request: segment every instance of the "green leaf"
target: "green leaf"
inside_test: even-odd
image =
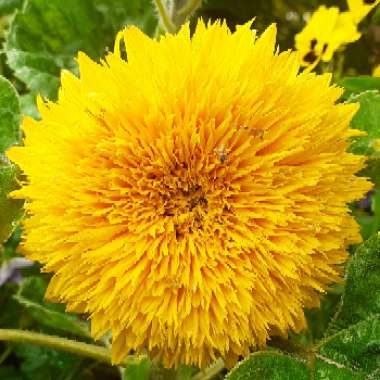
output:
[[[0,154],[4,153],[5,150],[12,145],[20,141],[21,135],[19,127],[20,121],[20,103],[16,91],[10,82],[4,78],[0,76]]]
[[[144,364],[143,367],[138,369],[138,364],[133,364],[131,368],[128,366],[124,375],[123,380],[135,380],[151,379],[180,380],[188,380],[192,379],[195,374],[200,370],[193,367],[186,366],[181,364],[178,369],[166,368],[155,361],[155,365],[154,365],[149,364],[149,371],[148,368],[148,364]]]
[[[40,119],[40,117],[36,104],[36,97],[34,93],[31,92],[20,96],[20,100],[21,112],[24,115],[30,116],[34,118],[35,119]]]
[[[320,378],[322,373],[328,379],[370,379],[376,372],[379,377],[380,361],[380,318],[376,317],[372,317],[353,325],[346,329],[342,330],[326,339],[323,340],[315,354],[317,360],[316,365],[316,373]]]
[[[24,0],[1,0],[0,3],[0,16],[8,15],[12,13],[17,9],[21,8],[23,1]]]
[[[0,294],[0,310],[5,310],[6,312],[0,313],[0,328],[18,328],[19,326],[20,317],[22,317],[22,311],[19,304],[15,301],[13,297],[17,290],[17,285],[13,283],[6,283],[1,287]],[[2,379],[1,375],[0,379]]]
[[[374,219],[373,228],[373,233],[376,233],[380,228],[380,191],[376,190],[372,196],[371,199],[371,210],[373,214]]]
[[[92,0],[57,0],[53,1],[47,0],[28,0],[21,11],[17,13],[11,25],[5,47],[9,66],[13,69],[17,78],[26,83],[32,92],[39,92],[44,96],[55,98],[59,82],[59,76],[61,69],[66,68],[72,70],[76,68],[74,56],[80,49],[94,58],[99,57],[110,39],[110,29],[106,27],[101,13],[97,11]]]
[[[346,91],[345,90],[344,98],[347,98],[354,93],[360,93],[369,90],[375,90],[380,91],[380,78],[368,76],[359,76],[357,77],[347,77],[342,79],[339,83],[340,86],[344,87]]]
[[[305,312],[308,328],[298,334],[290,333],[290,341],[306,346],[309,346],[323,337],[336,311],[337,306],[339,303],[344,288],[340,285],[335,285],[330,288],[328,292],[322,296],[320,306],[320,308],[306,309]]]
[[[16,251],[21,239],[21,230],[20,226],[18,226],[7,241],[3,244],[3,248],[2,257],[0,258],[0,262],[11,260],[11,259],[16,257],[17,256]]]
[[[9,198],[8,196],[9,192],[16,189],[18,186],[16,178],[19,172],[16,166],[7,162],[4,158],[2,164],[2,157],[0,156],[0,232],[0,243],[6,241],[10,236],[16,227],[23,214],[22,206],[24,201]]]
[[[181,365],[178,370],[177,373],[177,380],[190,380],[197,371],[198,370],[194,367],[190,367],[183,365]]]
[[[226,376],[226,380],[251,380],[255,379],[266,380],[308,380],[309,376],[307,367],[304,362],[278,352],[268,352],[262,351],[253,354],[241,362]]]
[[[19,173],[16,166],[10,163],[3,155],[4,151],[12,145],[20,141],[21,133],[19,128],[20,118],[20,106],[18,96],[15,90],[10,82],[4,78],[0,76],[0,211],[0,244],[8,239],[13,231],[22,215],[22,206],[23,202],[19,200],[10,199],[7,194],[18,187],[16,178]]]
[[[21,360],[21,365],[20,369],[23,375],[25,380],[60,380],[75,379],[83,359],[75,355],[29,344],[23,344],[14,346],[14,351],[19,359]]]
[[[4,365],[0,366],[0,379],[9,380],[23,380],[23,376],[22,375],[16,368],[8,366],[2,366]]]
[[[351,128],[365,131],[368,136],[359,137],[355,139],[355,141],[351,147],[351,151],[356,154],[364,154],[375,157],[380,158],[380,149],[378,149],[374,146],[377,140],[380,139],[380,129],[378,128],[380,120],[380,91],[372,90],[353,95],[349,98],[349,102],[360,102],[360,108],[354,117],[351,123]]]
[[[376,184],[380,184],[380,146],[378,145],[380,141],[380,92],[376,90],[371,90],[352,95],[348,100],[350,102],[360,102],[360,108],[354,117],[351,123],[352,128],[365,131],[368,135],[354,138],[353,144],[351,146],[351,151],[356,154],[364,155],[368,155],[367,166],[361,173],[362,175],[369,176]]]
[[[358,247],[347,268],[345,289],[340,306],[329,328],[330,331],[336,331],[361,321],[369,317],[377,315],[380,316],[380,237],[376,234],[367,241]]]
[[[14,351],[21,364],[18,371],[23,375],[21,380],[120,380],[120,375],[117,367],[101,363],[65,352],[27,344],[18,344],[14,346]],[[8,378],[0,376],[0,380],[8,380]]]
[[[111,23],[115,35],[119,30],[128,25],[136,25],[147,34],[150,36],[154,35],[158,24],[158,20],[155,9],[151,0],[95,0],[95,3],[101,13],[102,12],[107,21]]]
[[[54,329],[60,331],[84,337],[89,337],[88,325],[80,320],[75,314],[64,313],[64,307],[61,305],[49,303],[43,300],[46,288],[46,282],[40,277],[29,277],[22,282],[18,293],[14,297],[27,311],[32,318],[43,325]]]
[[[265,380],[287,379],[301,380],[305,379],[325,380],[359,380],[380,379],[380,238],[377,234],[358,247],[347,268],[346,275],[346,284],[339,308],[326,332],[325,337],[317,343],[306,348],[281,339],[271,341],[272,346],[281,347],[285,352],[266,351],[253,354],[232,370],[227,379],[236,380],[260,379]]]
[[[3,380],[120,380],[120,374],[117,367],[98,362],[68,353],[34,345],[26,344],[10,344],[13,349],[13,353],[9,361],[17,367],[17,369],[9,366],[0,365],[0,379]],[[15,358],[18,360],[15,364]]]
[[[123,380],[149,380],[150,375],[151,363],[148,359],[142,359],[140,362],[131,364],[126,367],[123,374]]]
[[[351,210],[352,214],[355,218],[359,225],[362,238],[365,241],[380,230],[380,192],[377,188],[367,194],[365,198],[355,204],[351,205]]]
[[[378,227],[378,222],[375,217],[374,215],[370,215],[366,212],[362,210],[355,208],[352,212],[353,215],[360,226],[361,235],[364,240],[369,238],[373,233],[377,231]]]
[[[14,70],[15,76],[26,84],[33,94],[40,93],[45,97],[52,99],[56,98],[59,81],[59,76],[62,69],[66,69],[76,72],[77,66],[74,58],[78,51],[83,51],[92,58],[96,59],[103,56],[108,48],[113,46],[116,31],[124,25],[133,23],[147,28],[150,33],[154,26],[152,4],[147,0],[142,1],[134,0],[95,0],[27,0],[25,5],[21,11],[17,13],[11,25],[5,45],[5,50],[9,66]]]
[[[377,233],[367,241],[359,246],[348,264],[346,272],[346,284],[340,305],[327,331],[326,336],[314,349],[316,358],[316,373],[325,373],[325,378],[332,379],[375,379],[375,374],[380,375],[380,291],[380,239]]]
[[[309,349],[287,355],[279,352],[263,351],[255,353],[240,363],[231,371],[225,380],[249,380],[253,379],[268,380],[306,380],[310,379],[321,380],[361,380],[379,378],[370,376],[379,375],[378,371],[380,367],[380,319],[376,317],[362,321],[323,340],[317,345]]]

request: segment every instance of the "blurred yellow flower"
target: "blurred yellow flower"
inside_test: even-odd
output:
[[[290,51],[280,53],[276,47],[276,28],[272,25],[257,39],[247,23],[232,33],[224,23],[206,24],[200,21],[192,37],[187,24],[175,35],[168,34],[157,40],[150,39],[134,26],[119,33],[114,51],[98,64],[82,53],[78,56],[80,78],[64,71],[58,102],[39,102],[40,122],[27,117],[23,120],[24,145],[8,150],[8,157],[19,164],[28,180],[13,196],[27,198],[24,251],[28,257],[41,263],[46,271],[54,273],[47,292],[48,299],[67,303],[68,310],[88,313],[93,336],[98,339],[111,330],[113,363],[120,363],[131,350],[162,359],[165,366],[177,366],[182,363],[204,367],[220,356],[230,365],[253,349],[264,346],[270,335],[305,329],[304,307],[318,307],[320,295],[335,281],[339,281],[348,245],[361,241],[359,229],[346,204],[362,197],[371,188],[366,178],[354,176],[364,165],[364,158],[347,152],[352,137],[361,133],[349,128],[350,121],[358,108],[357,104],[336,104],[342,93],[342,89],[330,85],[331,74],[300,73],[299,55]],[[128,61],[123,59],[120,44],[124,40]]]
[[[360,38],[360,34],[357,30],[356,25],[352,22],[351,15],[347,12],[340,12],[337,7],[332,7],[328,8],[324,6],[320,6],[307,23],[303,30],[295,36],[296,49],[300,52],[301,56],[302,64],[306,66],[313,64],[320,60],[327,62],[331,60],[335,51],[348,43],[353,42]]]
[[[373,143],[372,146],[374,149],[378,151],[379,149],[380,151],[380,139],[376,139]]]
[[[372,75],[375,77],[380,77],[380,64],[376,66],[373,70]]]
[[[377,5],[380,3],[380,0],[347,0],[349,11],[351,13],[353,21],[356,23],[360,23],[365,16]]]

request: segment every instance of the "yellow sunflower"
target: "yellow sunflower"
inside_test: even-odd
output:
[[[93,336],[97,338],[111,330],[113,362],[119,364],[131,349],[162,359],[165,366],[177,366],[182,363],[204,367],[220,356],[230,365],[241,355],[264,345],[271,334],[286,334],[288,330],[299,331],[305,327],[304,307],[318,306],[320,293],[339,280],[348,245],[361,241],[357,226],[346,204],[360,198],[371,187],[366,180],[353,175],[363,167],[363,158],[346,152],[351,137],[360,133],[349,128],[349,123],[358,106],[354,104],[335,104],[343,90],[330,85],[331,76],[299,72],[299,56],[291,51],[279,53],[275,45],[276,29],[272,24],[257,40],[248,23],[232,33],[224,23],[204,24],[200,20],[192,37],[187,24],[175,35],[167,34],[158,41],[149,38],[134,26],[122,31],[117,36],[115,51],[98,64],[80,52],[78,58],[80,78],[63,71],[58,102],[38,102],[42,121],[25,118],[23,128],[25,135],[24,146],[12,148],[7,155],[22,168],[28,180],[14,196],[27,199],[24,250],[27,256],[42,263],[45,271],[54,273],[47,292],[49,300],[67,303],[68,310],[89,314]]]
[[[360,23],[372,9],[380,3],[380,0],[347,0],[347,4],[353,20],[357,23]]]
[[[355,41],[359,39],[361,35],[357,30],[357,26],[353,21],[350,12],[339,12],[338,7],[332,7],[328,8],[324,6],[320,6],[313,14],[302,31],[296,35],[295,40],[296,49],[301,53],[302,64],[306,66],[314,63],[320,60],[327,62],[331,60],[335,51],[347,44]]]

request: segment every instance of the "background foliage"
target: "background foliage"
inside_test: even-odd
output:
[[[368,136],[355,139],[351,152],[368,155],[368,164],[362,175],[370,176],[377,187],[366,198],[351,207],[360,225],[365,244],[352,248],[353,254],[347,268],[345,285],[336,285],[324,296],[320,310],[307,310],[309,329],[299,335],[291,335],[288,340],[274,338],[265,351],[255,352],[227,374],[220,362],[204,373],[192,368],[181,367],[177,372],[162,369],[158,364],[145,359],[138,360],[123,368],[112,367],[94,360],[39,346],[0,342],[0,380],[73,380],[122,379],[126,380],[173,379],[177,380],[223,378],[232,380],[265,379],[380,379],[380,239],[377,234],[380,227],[380,89],[380,78],[370,77],[373,67],[380,62],[380,7],[368,16],[360,26],[363,37],[338,55],[344,56],[344,64],[337,74],[337,60],[319,69],[335,72],[335,77],[346,90],[341,101],[358,102],[362,105],[351,125],[355,128],[365,130]],[[40,273],[38,267],[19,258],[18,246],[22,233],[18,223],[23,214],[22,202],[8,199],[7,193],[16,188],[22,179],[17,168],[4,157],[4,150],[21,140],[19,121],[24,114],[39,117],[34,102],[37,93],[54,100],[57,94],[61,69],[77,72],[75,57],[79,49],[95,59],[102,57],[112,46],[116,32],[125,25],[134,24],[153,37],[160,32],[157,15],[151,0],[0,0],[0,35],[2,46],[0,58],[0,297],[0,328],[21,328],[91,342],[88,323],[83,316],[65,313],[63,306],[45,302],[43,297],[49,277]],[[301,30],[307,18],[322,2],[315,0],[207,0],[194,15],[213,20],[217,18],[225,18],[232,29],[238,24],[256,18],[254,25],[259,32],[272,22],[277,22],[279,30],[279,45],[282,50],[294,47],[294,34]],[[341,10],[347,9],[345,1],[326,0],[322,4],[339,6]],[[106,346],[110,343],[106,337],[100,344]]]

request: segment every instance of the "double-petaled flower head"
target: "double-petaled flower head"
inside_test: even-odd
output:
[[[41,121],[24,118],[23,127],[25,135],[24,146],[12,148],[7,154],[26,173],[27,181],[13,196],[27,198],[24,250],[29,258],[42,262],[45,271],[54,273],[47,292],[48,299],[66,303],[70,310],[89,314],[93,336],[97,339],[111,329],[113,340],[113,362],[118,363],[132,350],[161,358],[167,367],[184,363],[204,367],[220,355],[230,364],[253,349],[263,346],[272,334],[286,334],[288,330],[298,331],[305,327],[304,307],[318,306],[320,293],[339,280],[347,246],[360,240],[357,224],[350,214],[347,203],[359,198],[371,188],[366,180],[354,175],[363,166],[363,158],[347,152],[351,137],[360,133],[349,128],[350,121],[357,108],[356,104],[336,104],[343,90],[330,85],[331,76],[299,72],[299,56],[289,50],[280,54],[275,46],[276,29],[271,25],[258,39],[247,23],[232,33],[224,23],[205,24],[199,21],[192,38],[187,24],[175,35],[167,35],[157,40],[150,39],[134,26],[118,34],[115,51],[98,64],[83,54],[78,55],[80,78],[64,71],[58,102],[39,102]],[[121,43],[125,43],[127,61],[122,56]]]

